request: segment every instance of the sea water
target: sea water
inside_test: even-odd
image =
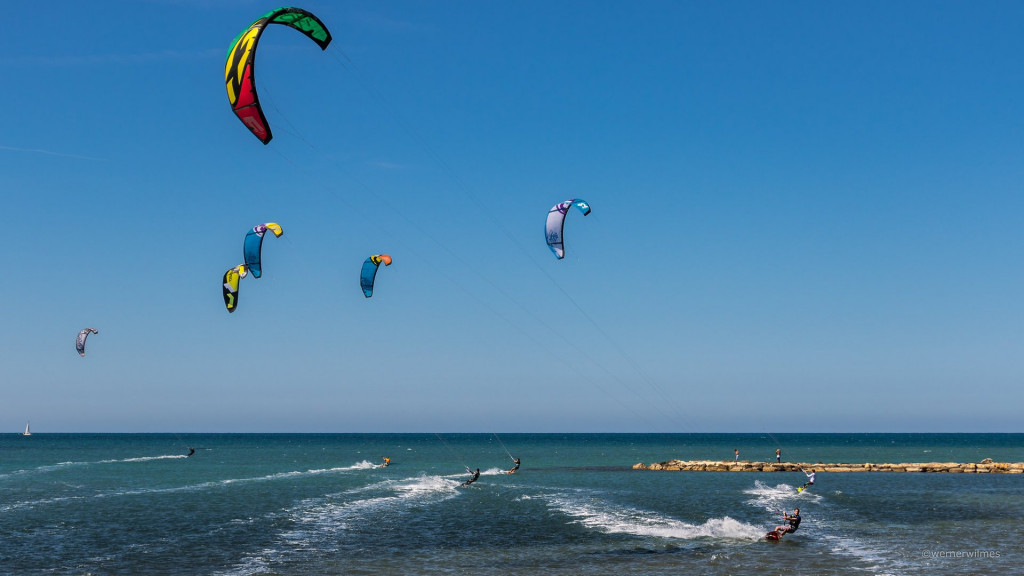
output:
[[[676,458],[732,460],[735,448],[745,460],[774,461],[777,447],[786,461],[821,462],[1023,461],[1023,434],[438,434],[45,434],[0,436],[0,574],[188,575],[467,574],[539,575],[780,574],[1021,574],[1024,563],[1024,476],[1000,474],[818,473],[816,485],[798,494],[804,474],[634,471],[632,465]],[[804,518],[800,530],[773,544],[763,536],[797,506]],[[482,470],[480,479],[469,487],[458,486],[469,477],[467,468]],[[509,476],[512,455],[522,459],[522,469]],[[386,455],[392,465],[379,467]]]

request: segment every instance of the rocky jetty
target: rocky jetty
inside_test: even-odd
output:
[[[949,473],[1002,473],[1017,474],[1024,473],[1024,462],[1012,463],[994,462],[989,458],[977,463],[936,462],[914,463],[784,463],[748,461],[714,461],[708,460],[692,461],[672,460],[646,465],[641,462],[633,466],[633,469],[683,471],[738,472],[799,472],[803,470],[819,473],[884,472]]]

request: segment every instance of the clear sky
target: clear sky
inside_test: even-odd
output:
[[[0,19],[0,196],[4,231],[0,259],[0,429],[18,431],[28,419],[38,432],[405,432],[1020,431],[1024,389],[1024,3],[925,2],[305,1],[335,37],[326,53],[294,30],[271,26],[260,41],[255,78],[275,139],[265,147],[232,115],[223,84],[224,59],[232,38],[275,5],[250,0],[35,2]],[[238,312],[226,313],[219,288],[223,271],[242,262],[242,239],[251,225],[281,223],[285,234],[264,242],[264,277],[242,279]],[[568,198],[586,198],[593,214],[570,213],[566,225],[566,260],[556,261],[543,240],[548,208]],[[374,298],[364,299],[357,282],[362,260],[374,253],[390,253],[395,264],[379,271]],[[84,359],[74,352],[74,336],[84,327],[96,327]]]

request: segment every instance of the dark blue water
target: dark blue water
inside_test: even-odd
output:
[[[805,480],[800,473],[705,473],[637,471],[631,465],[671,459],[731,459],[735,447],[744,459],[773,460],[777,446],[790,461],[854,462],[1024,460],[1024,435],[837,434],[761,435],[528,434],[218,435],[0,435],[0,574],[618,574],[1020,574],[1024,509],[1024,475],[821,473],[814,488],[799,494],[794,489]],[[799,531],[776,544],[763,541],[764,532],[780,522],[778,510],[800,507],[804,521]],[[482,478],[467,489],[457,486],[468,477],[465,468],[481,468]],[[511,454],[522,458],[522,470],[510,476]],[[377,467],[383,455],[392,458],[391,467]]]

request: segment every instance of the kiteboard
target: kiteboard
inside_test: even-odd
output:
[[[772,530],[766,534],[765,538],[769,541],[779,541],[781,536],[777,530]]]

